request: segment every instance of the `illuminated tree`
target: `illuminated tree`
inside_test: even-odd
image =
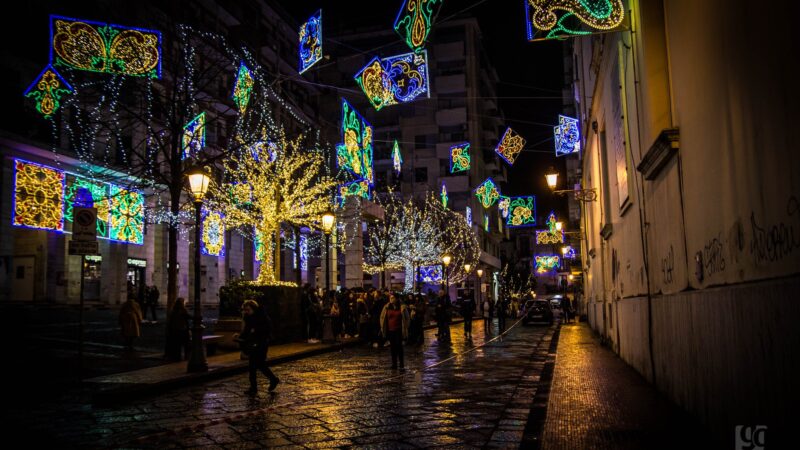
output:
[[[275,136],[264,135],[262,140],[233,153],[223,161],[223,181],[211,189],[209,201],[213,208],[224,213],[227,227],[239,227],[240,231],[251,230],[252,237],[257,243],[257,256],[262,264],[256,283],[268,285],[281,283],[275,276],[275,248],[279,244],[281,224],[291,227],[313,226],[325,211],[331,207],[331,193],[336,185],[334,180],[325,173],[325,157],[319,149],[305,150],[303,135],[290,141],[282,130]]]

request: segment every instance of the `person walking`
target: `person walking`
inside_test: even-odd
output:
[[[472,326],[473,317],[475,308],[475,304],[472,290],[468,290],[465,295],[465,297],[462,302],[461,309],[461,314],[463,318],[464,332],[464,336],[471,338]]]
[[[450,312],[451,306],[450,301],[444,290],[440,290],[439,295],[435,309],[435,319],[437,322],[438,331],[437,336],[437,341],[446,343],[450,342],[450,330],[449,326],[450,322]]]
[[[389,340],[391,353],[392,364],[391,369],[397,369],[399,360],[399,368],[404,370],[404,361],[403,340],[408,338],[409,314],[407,307],[401,303],[399,297],[391,293],[389,297],[389,302],[382,311],[380,319],[382,335]]]
[[[128,351],[133,351],[133,343],[135,339],[141,335],[141,324],[143,319],[141,309],[133,297],[129,296],[125,302],[121,305],[118,321],[121,328],[121,332],[125,342],[125,349]]]
[[[148,310],[152,313],[152,320],[150,323],[157,324],[157,312],[156,312],[160,295],[160,293],[157,287],[154,285],[147,288],[146,295],[146,307],[144,313],[144,315],[146,318]]]
[[[269,391],[273,392],[280,381],[267,365],[267,353],[272,330],[271,320],[264,309],[255,300],[246,300],[243,304],[243,330],[238,339],[242,346],[244,353],[248,355],[248,361],[250,388],[244,393],[251,395],[257,395],[257,372],[261,371],[269,380]]]
[[[181,360],[181,351],[183,348],[183,356],[188,359],[190,350],[190,329],[189,322],[191,317],[185,305],[185,298],[179,297],[168,314],[167,319],[167,358],[178,361]]]

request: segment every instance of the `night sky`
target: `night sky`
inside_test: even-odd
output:
[[[526,37],[524,0],[488,0],[454,1],[445,1],[437,19],[438,22],[468,17],[478,17],[483,35],[483,43],[501,81],[497,86],[498,102],[505,118],[505,125],[510,126],[527,140],[526,148],[509,170],[509,182],[502,192],[506,196],[536,194],[538,215],[546,215],[552,208],[562,214],[566,214],[566,202],[563,197],[555,199],[547,187],[544,177],[545,171],[551,166],[560,170],[563,179],[564,171],[563,160],[554,158],[553,128],[557,123],[557,115],[562,112],[562,91],[563,79],[562,42],[556,41],[530,43]],[[349,56],[358,52],[379,55],[380,49],[354,48],[336,43],[336,36],[358,29],[384,26],[391,30],[402,1],[356,2],[369,5],[356,10],[351,6],[344,8],[341,1],[295,0],[281,3],[298,25],[319,8],[323,8],[323,28],[325,52],[332,58]],[[435,44],[435,36],[428,44]],[[348,88],[358,88],[354,83]]]

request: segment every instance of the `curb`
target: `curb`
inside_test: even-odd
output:
[[[523,438],[520,444],[520,449],[528,449],[535,450],[541,448],[543,434],[546,418],[550,393],[554,372],[556,356],[561,327],[560,322],[555,329],[551,338],[549,348],[539,351],[537,356],[541,356],[545,358],[545,362],[540,375],[539,385],[536,390],[523,433]]]
[[[183,387],[199,383],[218,379],[247,372],[248,368],[246,361],[234,366],[221,368],[206,372],[191,374],[182,377],[151,384],[116,384],[106,389],[96,389],[91,396],[91,404],[98,406],[102,406],[124,402],[165,392],[176,387]],[[341,350],[365,344],[358,340],[354,341],[334,344],[324,347],[300,352],[269,359],[268,364],[272,366]],[[463,323],[463,319],[451,320],[451,326]],[[423,330],[436,329],[436,324],[423,326]]]

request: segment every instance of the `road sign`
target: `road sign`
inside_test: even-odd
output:
[[[97,238],[96,234],[97,222],[97,212],[96,208],[73,207],[73,241],[90,242],[96,242]]]
[[[78,241],[73,239],[69,241],[68,248],[68,255],[99,255],[99,247],[97,241]]]

